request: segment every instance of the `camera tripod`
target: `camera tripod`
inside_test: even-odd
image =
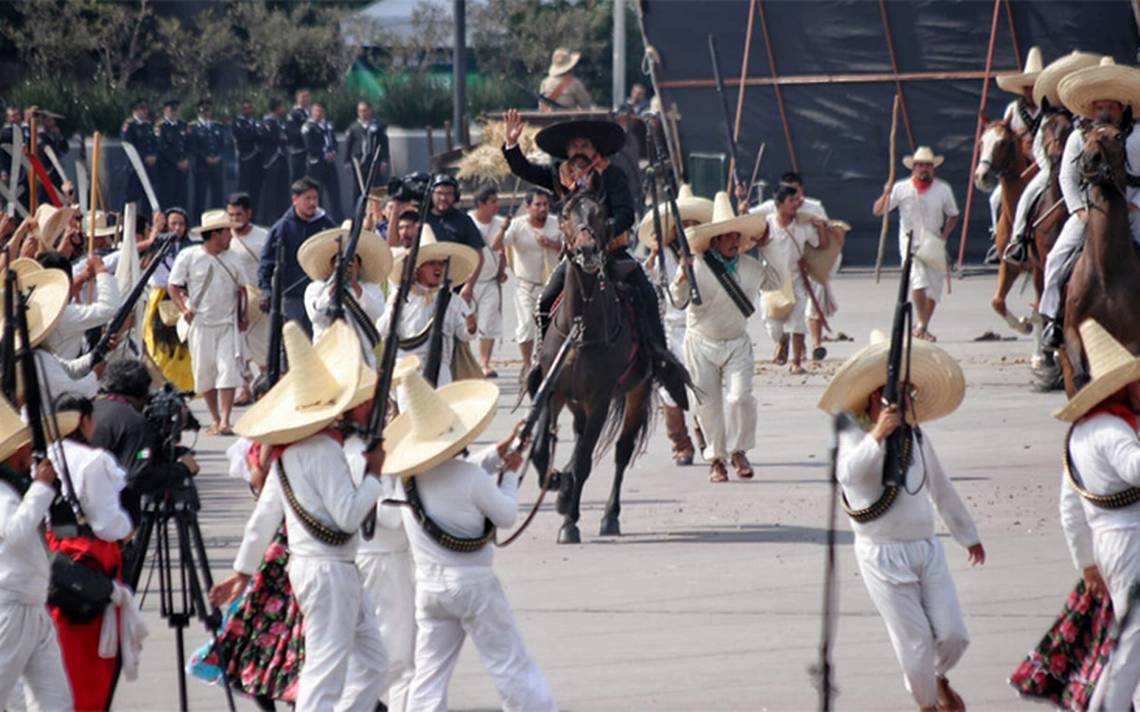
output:
[[[184,632],[193,618],[201,619],[215,641],[221,627],[221,610],[207,606],[205,595],[213,585],[206,551],[197,516],[200,505],[194,485],[186,481],[183,486],[158,491],[144,496],[142,513],[131,560],[126,564],[125,581],[145,599],[150,587],[150,580],[157,573],[160,614],[175,631],[180,710],[188,710]],[[226,672],[226,662],[219,648],[221,675],[229,710],[235,711],[233,695]],[[138,588],[153,537],[154,552],[147,581],[142,590]]]

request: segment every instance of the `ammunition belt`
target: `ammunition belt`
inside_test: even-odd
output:
[[[404,480],[404,489],[407,500],[413,511],[417,520],[429,536],[446,549],[462,553],[475,553],[493,540],[495,532],[495,527],[491,521],[485,519],[483,534],[477,538],[464,538],[455,536],[447,532],[441,527],[427,514],[419,497],[414,477]]]
[[[328,526],[318,520],[306,510],[302,506],[296,497],[286,473],[282,459],[278,458],[277,463],[283,490],[286,500],[308,533],[320,541],[331,546],[341,546],[349,543],[354,534],[345,532]]]
[[[853,521],[863,524],[876,520],[885,514],[891,507],[897,498],[899,487],[890,486],[884,488],[883,492],[879,499],[867,507],[856,510],[851,508],[845,494],[841,494],[841,504],[844,511]]]
[[[1140,502],[1140,487],[1130,487],[1116,493],[1108,495],[1099,495],[1084,489],[1075,465],[1071,459],[1070,442],[1074,425],[1069,430],[1066,436],[1063,456],[1066,476],[1073,487],[1082,498],[1095,506],[1105,509],[1119,509]]]

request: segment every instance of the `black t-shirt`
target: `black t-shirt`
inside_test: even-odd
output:
[[[450,242],[464,244],[478,251],[482,250],[485,245],[483,238],[473,220],[465,213],[457,209],[452,208],[442,215],[437,215],[433,212],[429,212],[426,222],[430,225],[437,239],[442,242]]]
[[[157,444],[151,427],[142,413],[127,402],[99,397],[94,403],[95,430],[90,443],[92,447],[105,449],[113,455],[118,463],[127,473],[127,484],[121,496],[122,503],[131,515],[133,521],[138,522],[140,492],[149,490],[146,480],[155,473],[147,471]]]

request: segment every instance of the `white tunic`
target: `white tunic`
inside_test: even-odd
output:
[[[938,178],[934,179],[932,185],[924,193],[919,193],[913,184],[911,178],[907,178],[894,184],[889,197],[888,210],[899,209],[899,234],[898,238],[900,261],[905,257],[907,233],[914,230],[914,249],[918,248],[919,240],[923,229],[939,237],[947,219],[958,215],[959,211],[949,184]]]
[[[335,273],[323,282],[310,282],[304,293],[304,305],[313,328],[313,341],[316,342],[333,321],[331,312],[335,279]],[[355,297],[365,313],[373,323],[382,318],[385,310],[385,296],[379,285],[360,281],[361,293]],[[346,319],[354,328],[364,351],[365,359],[369,366],[375,367],[375,358],[368,346],[368,341],[358,324],[346,311]]]
[[[447,385],[452,380],[450,366],[454,349],[454,339],[467,342],[471,341],[474,335],[468,331],[465,319],[470,312],[470,306],[457,295],[453,294],[444,317],[441,363],[437,386]],[[426,290],[417,284],[411,287],[407,302],[402,306],[400,324],[397,331],[398,338],[403,339],[420,334],[434,317],[439,289]],[[380,334],[387,334],[394,307],[394,301],[385,310],[378,324]],[[400,352],[406,355],[417,354],[425,362],[430,346],[430,338],[417,348]]]
[[[484,240],[482,268],[478,277],[477,282],[494,282],[498,276],[499,256],[489,248],[493,238],[499,231],[508,218],[498,215],[494,215],[489,223],[482,223],[477,219],[475,210],[469,210],[468,215],[479,231]]]
[[[117,541],[126,537],[132,528],[129,516],[121,506],[119,495],[126,483],[126,474],[110,453],[102,449],[91,447],[69,439],[50,444],[48,454],[56,470],[64,492],[70,492],[67,481],[64,477],[61,456],[66,460],[71,482],[78,494],[78,498],[94,534],[105,541]]]
[[[400,514],[400,507],[382,504],[384,499],[394,498],[397,487],[396,478],[384,474],[381,478],[381,495],[376,506],[377,516],[377,524],[372,540],[361,538],[358,550],[359,554],[400,552],[408,550],[409,545]],[[355,484],[360,486],[365,476],[366,461],[364,457],[365,443],[361,438],[353,436],[346,439],[344,446],[345,455]]]
[[[542,246],[537,239],[540,235],[552,240],[560,241],[562,236],[555,217],[549,216],[544,226],[540,229],[531,225],[527,216],[522,216],[513,219],[504,237],[504,248],[509,257],[508,262],[516,278],[534,284],[545,284],[548,276],[557,264],[559,251]]]
[[[705,261],[703,256],[695,256],[693,267],[702,303],[698,305],[689,304],[687,308],[687,333],[699,338],[722,341],[738,338],[746,333],[747,319],[732,301]],[[761,289],[771,289],[780,285],[764,284],[764,269],[761,261],[748,255],[739,255],[735,277],[745,295],[752,299],[757,297]],[[683,303],[688,300],[688,285],[681,280],[685,272],[679,271],[669,288],[677,303]]]
[[[85,335],[87,330],[107,324],[114,316],[120,304],[120,297],[117,282],[113,273],[105,272],[96,274],[95,283],[95,303],[87,304],[73,301],[67,304],[56,325],[45,339],[45,345],[54,353],[63,359],[74,359],[82,353],[85,342]]]
[[[239,237],[235,232],[231,240],[228,252],[238,259],[242,269],[245,284],[257,285],[257,276],[260,258],[268,238],[268,231],[262,227],[251,224],[249,233]]]
[[[168,279],[169,283],[187,289],[187,308],[192,307],[196,303],[194,321],[204,326],[220,326],[234,323],[238,302],[237,292],[244,279],[241,263],[231,252],[225,251],[217,255],[208,254],[203,246],[197,245],[184,250],[176,257]],[[206,285],[207,273],[214,274]]]
[[[46,545],[40,527],[55,496],[54,488],[34,480],[22,498],[9,484],[0,483],[0,603],[11,603],[43,606],[46,602],[49,574],[49,564]]]

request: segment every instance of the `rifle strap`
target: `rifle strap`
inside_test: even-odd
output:
[[[867,507],[857,510],[852,508],[844,493],[841,494],[841,505],[845,513],[854,521],[858,523],[867,523],[875,520],[887,513],[896,500],[899,493],[899,487],[893,486],[886,486],[878,499]],[[900,426],[900,430],[903,434],[903,443],[900,455],[900,465],[904,472],[908,471],[913,458],[913,445],[914,439],[911,427],[905,424]]]
[[[706,251],[703,257],[705,262],[717,280],[725,290],[731,300],[746,319],[755,312],[755,308],[734,277],[730,274],[722,263]]]
[[[381,336],[375,325],[350,290],[346,289],[344,293],[344,306],[358,329],[368,341],[367,347],[369,351],[380,342]]]
[[[1119,509],[1140,502],[1140,487],[1129,487],[1121,491],[1108,495],[1098,495],[1085,489],[1076,466],[1071,457],[1070,443],[1075,423],[1069,430],[1066,436],[1063,457],[1065,473],[1070,484],[1081,497],[1098,508],[1107,509]]]
[[[292,488],[287,475],[282,458],[277,458],[277,464],[283,491],[287,502],[309,534],[320,541],[331,546],[341,546],[347,544],[353,537],[353,533],[348,533],[326,525],[317,519],[303,507],[297,498]]]
[[[419,497],[417,487],[415,483],[415,476],[404,480],[404,489],[407,500],[412,509],[417,520],[428,535],[435,541],[446,549],[462,553],[474,553],[482,548],[494,539],[495,527],[489,519],[484,519],[484,530],[482,536],[475,538],[466,538],[454,536],[446,531],[427,514]]]

